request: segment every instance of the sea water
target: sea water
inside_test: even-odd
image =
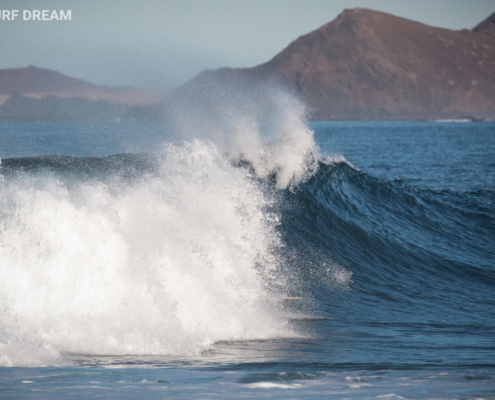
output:
[[[157,398],[418,398],[453,399],[495,398],[495,124],[491,122],[305,122],[297,104],[285,104],[269,130],[247,117],[227,126],[230,135],[201,134],[171,139],[162,123],[3,123],[0,128],[0,395],[1,399],[107,398],[112,399]],[[302,297],[297,301],[284,303],[286,297]]]

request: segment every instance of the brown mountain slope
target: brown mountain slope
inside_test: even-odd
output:
[[[333,21],[312,32],[297,39],[270,61],[251,69],[222,69],[201,74],[184,86],[199,85],[205,78],[225,82],[274,80],[282,82],[291,89],[299,93],[311,105],[313,119],[321,120],[338,119],[383,119],[450,118],[468,114],[476,117],[493,118],[495,114],[495,38],[485,34],[468,30],[456,31],[432,27],[385,13],[360,8],[344,11]]]

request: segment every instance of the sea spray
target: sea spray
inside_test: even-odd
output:
[[[226,81],[218,78],[213,70],[207,79],[190,82],[168,98],[165,117],[167,129],[171,137],[180,142],[197,138],[215,143],[218,148],[231,161],[246,161],[252,166],[256,176],[263,179],[275,175],[276,188],[281,189],[295,186],[313,175],[317,171],[318,150],[314,143],[313,132],[306,124],[307,110],[304,104],[293,94],[272,83],[255,81],[242,82],[235,79]]]

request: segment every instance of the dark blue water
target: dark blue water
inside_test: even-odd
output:
[[[78,399],[97,395],[107,398],[210,398],[259,397],[282,398],[430,398],[495,398],[495,123],[379,122],[317,122],[310,125],[315,132],[315,140],[322,155],[317,172],[306,181],[292,188],[277,191],[270,182],[260,182],[277,200],[274,207],[281,221],[277,228],[283,244],[276,252],[288,281],[289,295],[303,298],[282,308],[289,323],[299,337],[217,342],[212,349],[193,356],[120,356],[78,355],[66,366],[0,367],[0,398],[66,398],[73,392]],[[1,124],[0,129],[1,176],[8,181],[23,174],[39,174],[46,170],[63,180],[108,181],[108,171],[116,171],[127,180],[154,174],[156,159],[146,154],[157,148],[166,135],[157,124]],[[43,157],[48,154],[67,157]]]
[[[316,122],[311,125],[314,127],[318,144],[330,154],[343,154],[351,164],[374,177],[390,181],[397,179],[405,179],[408,185],[438,190],[471,191],[495,188],[495,166],[493,153],[495,146],[495,123],[483,122],[463,123],[409,122]]]

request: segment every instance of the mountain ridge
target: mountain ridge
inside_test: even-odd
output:
[[[493,118],[495,114],[495,38],[485,33],[486,27],[480,32],[465,29],[457,31],[434,27],[389,14],[367,9],[358,8],[343,11],[336,19],[309,33],[298,38],[267,62],[251,68],[230,69],[225,68],[200,74],[176,90],[181,91],[193,85],[199,85],[202,79],[212,79],[222,82],[275,81],[304,98],[312,111],[312,118],[317,120],[346,119],[418,119],[452,118],[468,114],[478,118]]]

